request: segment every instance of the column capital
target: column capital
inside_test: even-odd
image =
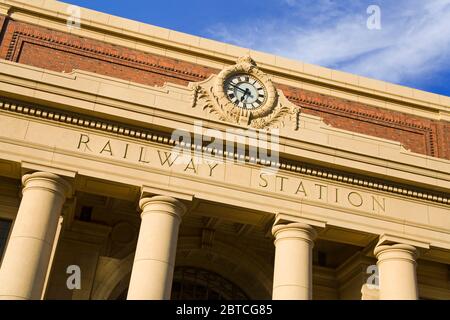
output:
[[[167,196],[145,196],[140,199],[139,203],[139,207],[143,210],[141,216],[155,211],[168,213],[173,215],[180,219],[186,213],[187,209],[186,205],[185,205],[179,200],[175,198]]]
[[[374,250],[374,255],[377,257],[382,254],[388,252],[401,252],[408,253],[412,255],[415,260],[422,254],[430,249],[430,244],[414,238],[394,235],[390,234],[383,234],[379,236],[379,240]]]
[[[317,237],[317,232],[313,226],[307,224],[301,223],[289,223],[287,224],[278,224],[274,225],[272,229],[272,233],[275,238],[275,242],[282,239],[286,239],[291,238],[289,239],[297,238],[305,240],[311,242]]]
[[[64,178],[60,176],[53,173],[47,172],[36,172],[32,173],[29,173],[22,176],[22,183],[24,187],[23,192],[25,192],[30,189],[39,189],[50,190],[56,193],[65,198],[72,196],[73,192],[73,188],[72,184]]]
[[[418,248],[410,244],[392,242],[380,241],[373,252],[377,258],[377,262],[379,277],[379,296],[380,300],[414,300],[418,299],[418,290],[416,268],[416,260],[418,256]]]
[[[374,254],[380,262],[387,259],[405,259],[410,260],[415,262],[418,257],[418,249],[412,245],[399,243],[395,243],[393,244],[387,244],[377,245],[374,250]]]

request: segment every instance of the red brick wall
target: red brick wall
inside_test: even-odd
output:
[[[107,58],[81,52],[70,52],[61,50],[56,44],[51,47],[43,46],[39,44],[24,42],[22,48],[20,55],[15,60],[21,63],[40,67],[55,71],[59,71],[70,72],[74,69],[80,69],[104,75],[141,83],[153,86],[157,85],[161,86],[166,82],[170,82],[178,84],[186,84],[186,78],[194,78],[185,74],[179,74],[169,73],[165,74],[164,70],[153,70],[147,66],[134,62],[121,62],[120,59],[108,57]],[[50,53],[53,59],[48,59]]]
[[[437,143],[439,147],[438,148],[438,152],[437,157],[443,158],[450,159],[450,122],[439,121],[438,123],[437,121],[437,137],[438,141]]]
[[[8,26],[5,36],[0,48],[0,58],[57,71],[71,72],[75,68],[150,85],[162,85],[166,82],[185,84],[191,81],[200,81],[217,70],[169,58],[144,53],[118,46],[108,44],[98,41],[47,29],[19,22],[11,22]]]
[[[70,72],[75,68],[148,85],[162,86],[165,82],[170,82],[185,85],[190,81],[198,81],[206,79],[209,75],[220,72],[218,70],[174,59],[142,52],[60,32],[19,22],[10,21],[0,47],[0,58],[61,72]],[[290,101],[302,107],[302,112],[322,117],[326,123],[334,127],[401,142],[408,149],[415,152],[442,158],[450,159],[450,123],[435,121],[424,118],[387,110],[328,96],[323,95],[284,85],[277,85],[285,94]],[[0,17],[0,27],[4,20]]]
[[[374,136],[391,140],[400,141],[407,149],[419,153],[436,156],[440,155],[445,158],[450,158],[450,153],[444,151],[438,152],[442,144],[437,139],[438,134],[449,136],[450,132],[445,133],[445,128],[438,126],[439,122],[394,111],[388,111],[384,109],[365,105],[360,103],[345,100],[286,86],[279,85],[289,100],[301,106],[304,112],[322,117],[326,123],[334,127]]]

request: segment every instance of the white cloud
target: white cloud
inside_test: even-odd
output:
[[[381,30],[369,30],[366,26],[367,15],[366,10],[371,3],[351,0],[346,1],[318,0],[313,6],[309,0],[283,0],[288,13],[282,17],[238,23],[232,26],[218,25],[212,26],[209,32],[214,38],[227,42],[300,60],[392,82],[413,81],[427,76],[444,68],[450,68],[450,0],[417,0],[377,1],[381,9]]]

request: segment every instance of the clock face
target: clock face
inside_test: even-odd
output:
[[[236,74],[232,75],[226,80],[224,89],[230,101],[234,103],[238,107],[249,110],[257,109],[265,103],[267,96],[267,91],[261,81],[250,75],[244,74]]]

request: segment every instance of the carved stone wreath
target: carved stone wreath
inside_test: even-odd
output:
[[[196,107],[201,101],[205,110],[218,116],[219,120],[230,122],[258,129],[280,128],[285,125],[286,118],[294,123],[294,130],[297,130],[300,109],[296,106],[294,106],[285,99],[280,99],[281,92],[277,91],[269,77],[257,67],[256,62],[247,55],[238,59],[236,64],[222,70],[217,76],[213,76],[204,82],[191,84],[193,91],[193,107]],[[259,80],[264,86],[268,96],[260,107],[250,110],[244,109],[239,107],[229,100],[225,92],[225,84],[228,78],[236,74],[247,74]],[[280,100],[284,100],[282,104]]]

